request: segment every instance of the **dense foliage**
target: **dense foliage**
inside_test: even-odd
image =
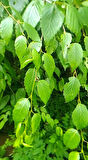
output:
[[[1,0],[0,3],[0,129],[2,134],[6,131],[10,136],[9,140],[6,141],[4,145],[0,147],[0,159],[27,160],[88,160],[88,100],[87,102],[88,95],[88,82],[87,78],[88,66],[88,1],[76,0]],[[5,151],[8,146],[13,146],[13,152],[7,157],[5,157]]]

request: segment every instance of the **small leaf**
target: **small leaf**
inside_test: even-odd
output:
[[[77,130],[72,128],[68,129],[65,133],[63,138],[64,144],[65,144],[67,148],[72,149],[76,149],[78,146],[80,142],[80,136]]]
[[[65,101],[68,102],[69,102],[76,98],[76,97],[79,92],[80,88],[80,84],[79,80],[75,77],[70,77],[69,80],[69,82],[64,85],[64,93]]]
[[[68,51],[68,61],[72,69],[73,72],[78,66],[79,66],[82,61],[83,55],[83,51],[81,45],[77,43],[74,43],[70,45],[70,49]]]
[[[19,59],[20,59],[25,55],[27,46],[27,42],[26,38],[22,35],[18,37],[17,37],[15,41],[15,45],[16,53]]]
[[[64,88],[64,79],[63,78],[59,81],[58,86],[60,91],[62,92]]]
[[[51,90],[47,81],[43,80],[39,80],[41,81],[38,81],[37,86],[38,94],[42,101],[46,104],[47,103],[49,99],[51,94]],[[47,92],[46,93],[46,91],[47,91]]]
[[[79,152],[73,151],[74,152],[70,152],[68,160],[80,160],[80,156]]]
[[[18,123],[23,121],[27,118],[30,106],[30,103],[28,99],[27,98],[23,98],[19,100],[16,104],[13,111],[13,119],[15,123]]]
[[[47,41],[51,40],[60,29],[62,25],[64,20],[64,16],[63,14],[55,4],[46,4],[43,10],[41,20],[41,27],[42,31],[45,41]]]
[[[32,91],[33,84],[35,79],[35,69],[31,69],[33,68],[29,69],[26,73],[24,81],[24,85],[27,92],[29,96],[30,96],[30,95]]]
[[[32,131],[33,135],[39,127],[40,126],[41,116],[39,113],[35,113],[32,118],[31,123]]]
[[[54,121],[48,113],[46,116],[46,120],[51,127],[53,128],[54,124]]]
[[[6,18],[1,21],[0,30],[1,36],[7,43],[7,45],[12,35],[13,29],[13,21],[11,17],[8,17]]]
[[[35,50],[32,51],[33,62],[37,70],[39,70],[41,63],[41,61],[40,54]]]
[[[38,53],[40,51],[42,46],[42,42],[36,42],[32,41],[29,45],[28,48],[31,50],[35,49]]]
[[[46,53],[45,53],[42,58],[42,59],[44,62],[44,68],[47,73],[49,78],[51,78],[55,69],[55,64],[54,60],[52,56]]]
[[[63,131],[61,127],[56,127],[56,133],[58,136],[62,136],[63,135]]]
[[[88,126],[88,111],[85,105],[79,103],[74,110],[72,114],[72,118],[73,122],[77,129],[82,129]]]

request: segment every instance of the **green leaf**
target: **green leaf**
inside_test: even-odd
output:
[[[54,71],[58,77],[59,79],[60,77],[60,75],[61,73],[59,68],[55,66],[55,70]]]
[[[76,97],[79,92],[80,88],[80,84],[79,80],[75,77],[70,77],[69,80],[69,82],[64,85],[64,93],[65,101],[68,102],[69,102],[76,98]]]
[[[3,89],[3,92],[6,88],[6,83],[5,79],[0,79],[0,93]]]
[[[19,100],[16,104],[13,110],[13,119],[15,123],[18,123],[23,121],[27,118],[30,106],[30,102],[29,101],[27,98],[23,98]]]
[[[49,99],[51,94],[51,90],[47,81],[43,80],[39,80],[41,81],[38,81],[37,86],[38,94],[42,101],[46,104],[47,103]],[[46,93],[46,91],[47,91],[47,92]]]
[[[85,46],[86,51],[88,51],[88,36],[85,36],[84,40]]]
[[[78,11],[79,15],[79,19],[81,24],[84,25],[88,26],[88,7],[80,7]]]
[[[58,136],[62,136],[63,135],[63,131],[61,127],[56,127],[56,133]]]
[[[78,12],[76,8],[71,5],[67,5],[66,12],[66,24],[68,28],[69,29],[74,33],[77,35],[80,31],[81,27],[80,26],[78,15]]]
[[[20,63],[20,67],[21,65],[20,69],[22,69],[26,66],[33,61],[32,56],[32,54],[30,50],[29,49],[28,47],[26,51],[24,54],[24,56],[19,59]]]
[[[38,53],[40,51],[42,46],[42,42],[36,42],[32,41],[29,45],[28,48],[31,50],[35,49]]]
[[[60,29],[62,25],[64,20],[64,16],[63,14],[55,4],[46,4],[43,10],[41,20],[41,27],[42,31],[45,41],[47,41],[51,40]]]
[[[4,108],[7,104],[10,98],[10,96],[8,95],[4,96],[0,101],[0,110]]]
[[[5,48],[5,41],[0,39],[0,53],[4,58]]]
[[[78,146],[80,142],[80,136],[77,130],[72,128],[68,129],[65,133],[63,138],[64,144],[65,144],[67,148],[72,149],[76,149]]]
[[[17,37],[15,41],[15,45],[16,53],[19,59],[20,59],[25,55],[27,47],[27,42],[26,38],[22,35],[18,37]]]
[[[22,98],[25,98],[26,94],[25,89],[23,88],[19,88],[16,93],[16,101],[17,101]]]
[[[48,113],[46,116],[46,120],[51,127],[53,128],[54,124],[54,121]]]
[[[4,39],[8,45],[8,43],[12,35],[13,29],[13,21],[11,17],[8,17],[6,18],[1,21],[0,28],[0,32],[2,39]]]
[[[70,49],[68,51],[68,61],[72,69],[73,72],[78,66],[79,66],[82,61],[83,55],[83,51],[81,45],[77,43],[74,43],[70,45]]]
[[[62,92],[64,88],[64,79],[63,78],[59,81],[58,86],[60,91]]]
[[[34,41],[39,41],[40,42],[41,41],[39,36],[38,33],[34,27],[27,23],[24,23],[23,28],[24,26],[24,31],[25,29],[28,35],[28,37],[29,37]]]
[[[23,124],[21,123],[20,122],[17,126],[16,131],[16,137],[20,137],[23,133],[25,128]]]
[[[22,12],[22,11],[28,2],[28,0],[20,0],[22,1],[18,0],[9,0],[9,5],[15,9],[20,12]]]
[[[82,129],[88,126],[88,110],[85,105],[79,103],[74,110],[72,114],[72,118],[73,122],[77,129]]]
[[[54,60],[52,56],[46,53],[45,53],[42,58],[42,59],[44,62],[44,68],[49,78],[51,78],[55,69],[55,64]]]
[[[71,152],[70,152],[68,160],[80,160],[80,156],[79,152],[75,151]]]
[[[52,39],[51,40],[47,42],[46,40],[45,44],[45,48],[47,53],[52,54],[56,49],[58,45],[58,41],[54,38]]]
[[[2,114],[1,117],[3,116],[3,117],[2,121],[0,118],[0,130],[3,128],[8,119],[7,116],[3,115]]]
[[[70,33],[65,32],[65,33],[61,35],[61,44],[60,42],[62,49],[64,59],[65,58],[67,57],[67,50],[69,47],[72,40],[72,37]]]
[[[35,113],[32,118],[31,123],[32,133],[34,134],[39,127],[40,126],[41,116],[39,113]]]
[[[33,62],[37,70],[39,70],[41,63],[41,58],[39,53],[35,50],[32,51]]]
[[[24,22],[26,22],[34,27],[36,26],[40,19],[40,17],[38,9],[36,5],[35,1],[33,1],[30,3],[29,4],[24,12],[23,17]]]
[[[33,84],[35,79],[35,69],[31,69],[33,68],[29,69],[26,73],[24,81],[24,85],[27,92],[29,96],[30,96],[30,95],[32,91]]]

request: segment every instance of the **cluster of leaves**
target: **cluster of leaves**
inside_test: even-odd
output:
[[[57,160],[61,160],[65,159],[74,160],[78,160],[82,159],[87,160],[88,156],[87,152],[88,148],[87,146],[88,116],[87,102],[86,101],[88,89],[87,75],[88,69],[88,1],[76,0],[30,0],[32,1],[24,0],[1,0],[0,5],[0,130],[5,126],[14,122],[15,133],[16,137],[13,145],[16,149],[14,150],[13,157],[14,160],[19,160],[21,156],[22,159]]]

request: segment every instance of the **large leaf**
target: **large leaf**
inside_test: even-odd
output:
[[[41,119],[41,115],[39,113],[35,113],[32,118],[31,121],[32,133],[35,133],[38,128],[40,124]]]
[[[78,11],[79,15],[79,18],[82,25],[84,25],[88,26],[88,7],[80,7]]]
[[[23,17],[24,22],[26,22],[30,24],[34,27],[36,26],[40,19],[40,17],[38,9],[36,5],[35,1],[33,1],[30,3],[29,4],[24,12]]]
[[[1,21],[0,28],[0,32],[1,36],[6,42],[7,43],[8,43],[12,35],[13,29],[13,19],[10,17],[8,17],[6,18]]]
[[[68,51],[68,61],[72,69],[73,72],[78,66],[79,66],[82,61],[83,55],[83,51],[81,45],[77,43],[74,43],[70,45],[70,49]]]
[[[25,24],[23,25],[25,30],[26,30],[27,33],[30,38],[34,41],[39,41],[40,43],[40,38],[38,34],[38,33],[34,27],[27,23],[23,23]]]
[[[33,85],[35,78],[35,69],[31,69],[33,68],[29,69],[26,73],[24,81],[25,88],[29,96],[31,94]]]
[[[37,88],[39,97],[40,97],[42,101],[46,104],[47,103],[49,99],[51,94],[51,90],[47,81],[43,80],[39,80],[41,81],[38,81]]]
[[[85,105],[81,104],[78,104],[72,114],[72,118],[73,122],[77,129],[82,129],[88,126],[88,111]]]
[[[41,20],[41,27],[42,31],[45,41],[47,41],[51,40],[60,29],[63,23],[64,17],[63,13],[59,10],[55,4],[46,4],[43,10]]]
[[[17,123],[21,122],[27,118],[30,106],[30,103],[28,99],[27,98],[23,98],[19,100],[16,104],[13,111],[13,119],[15,122],[16,123]]]
[[[70,77],[69,80],[69,82],[64,85],[64,93],[65,101],[68,102],[72,101],[77,95],[79,92],[80,88],[80,84],[79,80],[75,77]]]
[[[9,5],[15,9],[20,12],[22,12],[22,11],[28,2],[28,0],[9,0]]]
[[[71,152],[70,152],[68,160],[80,160],[80,156],[79,152],[75,151]]]
[[[73,149],[77,148],[80,142],[80,136],[77,130],[72,128],[68,129],[65,133],[63,138],[64,144],[65,144],[67,148],[72,149]]]
[[[45,53],[42,58],[42,59],[44,62],[44,68],[49,78],[51,78],[55,69],[55,63],[53,57],[49,54]]]
[[[67,5],[66,14],[66,24],[69,30],[70,29],[73,33],[78,34],[80,30],[80,25],[78,17],[78,12],[76,8],[71,5]]]
[[[16,53],[19,59],[20,59],[25,55],[27,46],[27,42],[26,38],[22,35],[18,37],[17,37],[15,41],[15,45]]]

